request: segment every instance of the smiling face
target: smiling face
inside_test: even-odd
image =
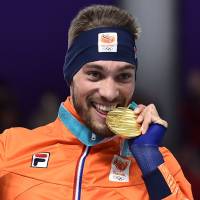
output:
[[[74,76],[70,87],[70,91],[72,98],[72,102],[75,109],[87,126],[92,129],[94,133],[104,136],[112,136],[113,134],[108,128],[106,124],[106,116],[109,111],[116,107],[123,106],[128,106],[128,105],[132,99],[135,87],[135,67],[129,63],[118,61],[96,61],[85,64]]]

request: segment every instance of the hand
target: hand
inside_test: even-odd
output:
[[[165,120],[161,119],[158,113],[154,104],[149,104],[148,106],[142,105],[144,104],[140,104],[134,109],[134,113],[139,116],[137,118],[137,123],[141,124],[141,128],[142,134],[145,134],[148,129],[150,125],[150,124],[154,123],[159,124],[165,127],[166,128],[168,127],[168,123]]]
[[[162,155],[160,152],[158,147],[159,147],[162,142],[167,126],[167,122],[163,120],[159,117],[158,113],[154,105],[152,104],[146,106],[139,104],[134,110],[134,114],[138,115],[137,120],[138,123],[142,124],[142,135],[139,136],[135,138],[129,139],[129,146],[130,150],[135,158],[144,176],[153,171],[161,164],[164,162]]]

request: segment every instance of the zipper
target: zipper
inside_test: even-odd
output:
[[[84,166],[85,160],[87,156],[88,155],[91,148],[92,147],[87,146],[86,147],[83,153],[80,158],[78,165],[76,178],[75,196],[74,200],[80,200],[81,198],[81,192],[82,178]]]

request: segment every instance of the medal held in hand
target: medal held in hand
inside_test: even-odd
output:
[[[108,112],[106,119],[106,123],[109,129],[114,133],[124,138],[132,138],[140,135],[141,133],[141,125],[136,122],[137,117],[131,109],[124,107],[118,107],[112,110],[113,111]]]

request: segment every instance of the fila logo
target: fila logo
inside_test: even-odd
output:
[[[32,162],[31,167],[38,168],[47,168],[50,155],[50,153],[48,152],[40,152],[42,153],[37,153],[33,155],[32,160]]]

